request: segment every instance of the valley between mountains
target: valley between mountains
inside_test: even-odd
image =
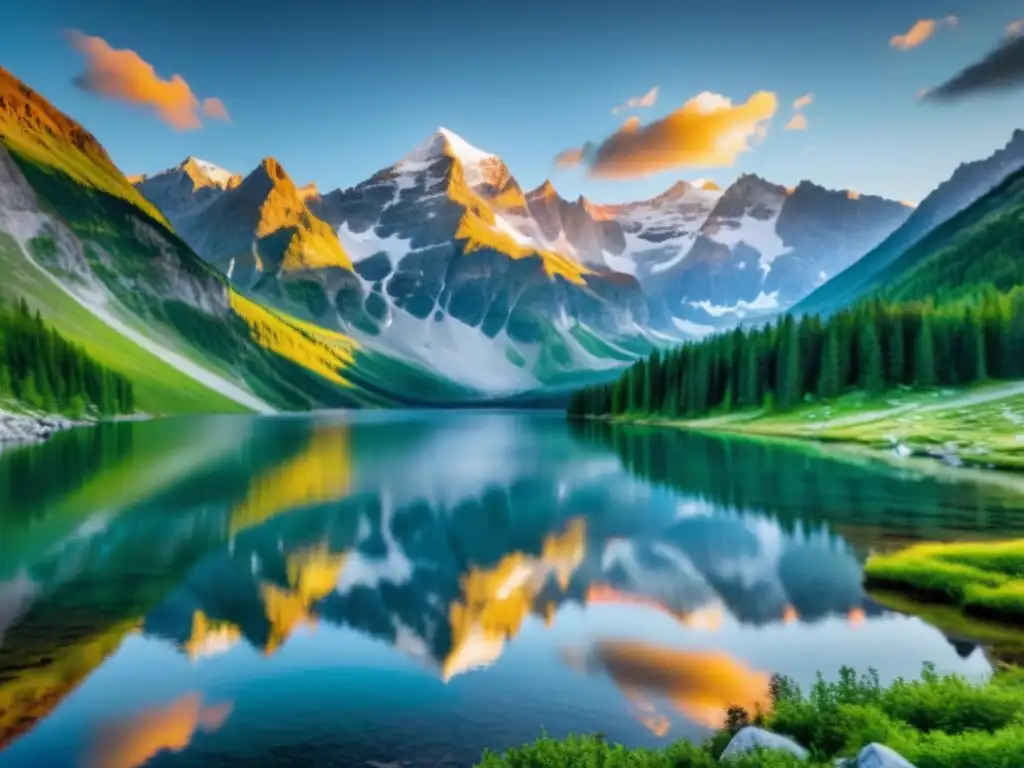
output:
[[[763,322],[788,309],[826,314],[866,294],[897,261],[938,227],[1024,166],[1024,132],[987,158],[963,165],[919,206],[847,190],[827,190],[808,180],[790,188],[746,174],[724,189],[703,181],[679,181],[653,199],[613,205],[564,199],[550,181],[525,190],[502,160],[442,127],[394,163],[350,188],[321,192],[313,182],[303,186],[270,156],[244,175],[192,157],[158,174],[127,178],[90,133],[9,72],[0,69],[0,259],[5,277],[0,296],[25,305],[44,327],[80,346],[101,365],[132,382],[136,410],[151,414],[215,411],[264,411],[375,407],[557,404],[581,386],[612,380],[626,366],[654,351],[742,324]],[[46,392],[31,400],[16,391],[0,394],[2,409],[46,410]]]

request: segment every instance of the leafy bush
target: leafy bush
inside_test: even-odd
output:
[[[1019,768],[1024,765],[1024,670],[1003,670],[981,684],[956,675],[938,675],[932,665],[925,665],[920,680],[899,679],[884,688],[874,670],[858,677],[852,669],[843,667],[836,681],[827,681],[820,675],[806,696],[789,678],[777,676],[771,681],[772,712],[752,715],[737,707],[730,708],[725,727],[700,746],[682,740],[659,750],[630,748],[609,743],[600,736],[575,736],[563,741],[543,737],[534,743],[499,754],[485,752],[478,768],[701,768],[723,764],[717,760],[735,732],[752,723],[794,739],[810,751],[810,759],[802,762],[791,755],[773,752],[754,753],[723,763],[734,768],[787,768],[791,766],[833,766],[837,757],[852,757],[869,743],[882,743],[898,751],[918,768]]]

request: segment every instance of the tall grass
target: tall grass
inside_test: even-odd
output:
[[[865,575],[869,586],[901,589],[932,599],[957,605],[967,612],[1015,622],[1024,622],[1024,539],[998,543],[922,544],[893,554],[873,556],[865,565]]]

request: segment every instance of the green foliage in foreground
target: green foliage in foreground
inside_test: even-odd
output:
[[[81,347],[72,343],[44,323],[38,310],[34,315],[24,300],[17,304],[9,304],[0,297],[0,397],[13,397],[25,405],[51,413],[60,411],[78,417],[85,415],[87,407],[103,415],[134,412],[134,390],[132,381],[96,361]]]
[[[921,544],[891,555],[877,555],[869,559],[865,566],[865,574],[869,583],[880,586],[900,588],[961,607],[965,612],[1024,622],[1024,539],[1000,543]]]
[[[646,414],[670,418],[693,418],[745,409],[789,411],[811,397],[830,402],[847,391],[858,390],[875,395],[903,386],[931,387],[971,384],[989,379],[1018,379],[1024,377],[1024,290],[1001,294],[989,287],[968,299],[937,307],[932,301],[896,304],[870,300],[823,320],[817,316],[783,316],[777,323],[750,329],[739,328],[662,353],[658,351],[628,368],[616,383],[583,389],[574,396],[567,409],[570,416]]]
[[[787,768],[791,766],[833,766],[836,757],[851,757],[868,744],[878,742],[893,748],[919,768],[1018,768],[1024,764],[1024,670],[1003,670],[981,684],[956,675],[939,675],[927,664],[919,680],[899,680],[884,688],[873,670],[859,679],[850,668],[844,668],[835,683],[820,678],[806,695],[789,679],[777,676],[772,680],[772,713],[752,716],[737,707],[730,710],[728,726],[700,746],[681,741],[659,750],[631,749],[608,743],[602,737],[577,736],[563,741],[546,738],[503,754],[485,753],[478,768],[618,768],[702,768],[721,764],[717,759],[737,729],[752,723],[791,737],[810,751],[809,761],[770,752],[749,755],[724,763],[735,768]]]

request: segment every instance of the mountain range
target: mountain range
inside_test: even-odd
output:
[[[550,181],[525,191],[499,156],[477,148],[441,127],[404,157],[350,188],[321,192],[315,184],[297,185],[278,161],[268,157],[245,176],[193,157],[159,174],[126,178],[92,135],[6,71],[0,72],[0,251],[14,294],[24,296],[53,326],[136,383],[140,407],[150,412],[467,404],[554,395],[603,378],[652,350],[787,310],[825,312],[870,290],[874,278],[934,228],[987,193],[1024,162],[1024,132],[990,158],[962,166],[915,210],[908,204],[846,190],[830,191],[807,180],[789,188],[746,173],[725,189],[704,181],[680,181],[650,200],[611,205],[563,198]]]
[[[909,218],[876,248],[871,250],[841,274],[809,295],[794,308],[797,312],[816,313],[833,311],[886,284],[887,280],[897,277],[901,271],[900,258],[916,248],[918,260],[938,247],[938,242],[927,242],[930,234],[970,207],[1024,167],[1024,130],[1017,129],[1007,144],[987,158],[961,164],[950,177],[925,198]],[[979,258],[984,255],[984,249],[973,254]],[[903,267],[909,267],[912,260],[903,262]]]
[[[195,158],[135,184],[202,257],[282,309],[335,329],[374,336],[385,348],[438,367],[450,377],[469,376],[446,352],[471,350],[498,383],[529,385],[531,376],[543,382],[560,368],[599,367],[651,343],[703,333],[754,312],[782,309],[843,268],[903,223],[911,209],[903,204],[875,197],[826,190],[807,181],[791,190],[748,174],[723,191],[712,183],[681,181],[651,200],[611,206],[563,199],[549,180],[526,193],[501,159],[441,128],[404,158],[350,189],[302,195],[284,171],[275,174],[276,186],[266,184],[266,167],[280,168],[269,158],[241,182],[236,175]],[[297,217],[286,235],[270,238],[288,216]],[[323,221],[337,234],[337,243],[325,236]]]

